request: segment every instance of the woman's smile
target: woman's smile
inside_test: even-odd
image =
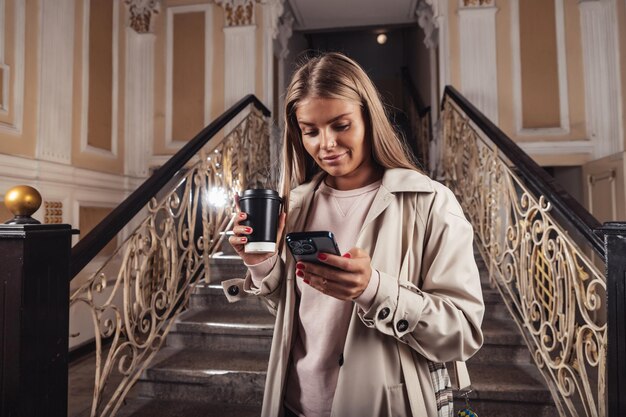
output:
[[[348,152],[348,151],[341,153],[332,155],[322,156],[321,159],[328,164],[337,164],[342,162],[345,156],[347,156]]]

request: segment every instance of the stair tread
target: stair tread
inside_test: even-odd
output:
[[[266,373],[269,357],[269,352],[256,352],[236,353],[229,351],[210,351],[198,349],[182,349],[164,348],[162,353],[165,358],[157,363],[148,370],[149,373],[161,373],[166,372],[175,374],[192,376],[198,378],[207,377],[218,374],[233,372],[260,373]]]
[[[188,310],[181,316],[177,322],[177,328],[181,325],[191,325],[208,327],[222,327],[226,328],[231,327],[255,329],[267,329],[272,330],[274,326],[275,317],[270,314],[269,311],[260,313],[243,311],[229,311],[222,309],[216,310],[207,308],[201,309],[192,309]]]
[[[118,417],[208,417],[221,417],[225,416],[234,417],[258,417],[261,411],[259,406],[255,406],[231,404],[219,404],[197,401],[164,400],[158,399],[137,398],[128,401],[128,404],[121,408]]]
[[[515,323],[511,320],[493,319],[486,319],[482,324],[482,329],[484,337],[484,344],[501,345],[514,345],[525,346],[524,339]]]
[[[470,359],[467,363],[472,382],[473,394],[475,398],[491,398],[495,400],[506,400],[504,399],[519,400],[520,393],[525,401],[539,403],[550,403],[552,400],[549,392],[545,385],[543,378],[536,368],[533,364],[504,364],[500,365],[484,364],[473,364]]]

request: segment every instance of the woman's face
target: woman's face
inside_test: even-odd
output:
[[[297,121],[300,128],[304,147],[321,169],[330,175],[326,181],[329,186],[342,190],[359,188],[379,179],[379,171],[371,158],[371,145],[367,139],[366,128],[361,106],[348,100],[321,98],[306,98],[298,103],[296,114]]]

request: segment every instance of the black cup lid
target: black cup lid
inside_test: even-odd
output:
[[[282,202],[282,198],[279,195],[277,191],[269,189],[247,189],[241,195],[240,199],[253,198],[265,198],[276,199]]]

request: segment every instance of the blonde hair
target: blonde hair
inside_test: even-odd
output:
[[[390,123],[378,92],[373,83],[362,68],[353,60],[340,53],[326,53],[308,59],[297,69],[293,76],[285,96],[283,152],[284,159],[281,186],[285,204],[285,211],[288,211],[289,196],[291,188],[309,181],[320,169],[305,149],[302,142],[301,132],[296,117],[296,110],[299,103],[303,100],[310,97],[333,99],[348,100],[361,106],[366,128],[366,140],[370,141],[373,161],[383,168],[405,168],[420,171],[406,146]]]

